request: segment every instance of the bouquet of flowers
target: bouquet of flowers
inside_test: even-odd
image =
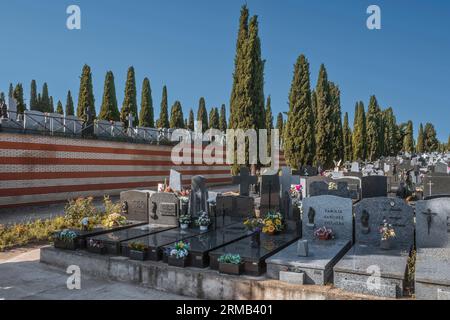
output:
[[[99,248],[100,249],[104,247],[104,246],[103,242],[97,240],[91,239],[89,241],[89,247],[95,248]]]
[[[210,218],[207,212],[202,212],[196,222],[198,226],[209,226],[211,222]]]
[[[121,214],[116,213],[112,213],[105,218],[102,223],[105,227],[110,228],[117,226],[125,225],[127,222],[127,221],[126,217],[121,215]]]
[[[396,237],[396,234],[394,229],[392,225],[387,223],[387,221],[383,219],[383,223],[379,230],[379,231],[381,235],[381,240],[388,240],[388,239]]]
[[[170,251],[170,256],[180,259],[184,258],[188,256],[190,247],[189,244],[182,241],[180,241],[175,244],[175,245]]]
[[[187,214],[185,215],[180,215],[179,220],[180,224],[184,224],[189,225],[191,222],[191,215]]]
[[[243,223],[247,230],[253,232],[260,232],[264,226],[264,222],[263,219],[254,217],[252,218],[247,218]]]
[[[337,190],[337,184],[334,182],[330,182],[328,185],[328,190]]]
[[[132,250],[137,251],[144,252],[147,248],[145,244],[141,242],[132,242],[127,246]]]
[[[330,240],[334,238],[334,234],[332,229],[331,228],[327,228],[324,226],[314,231],[314,236],[321,240]]]
[[[280,212],[268,212],[263,221],[264,225],[262,231],[265,233],[273,234],[281,231],[284,229],[284,225],[282,216]]]
[[[189,201],[189,197],[187,196],[179,196],[180,201],[183,203],[188,203]]]
[[[63,230],[59,232],[54,235],[54,238],[65,242],[71,242],[77,237],[77,233],[73,231],[66,229]]]
[[[291,198],[299,198],[302,191],[302,185],[300,184],[296,185],[291,185],[291,187],[289,191]]]
[[[242,261],[242,259],[240,255],[238,254],[223,254],[218,258],[218,262],[221,263],[233,264],[237,265],[241,263]]]

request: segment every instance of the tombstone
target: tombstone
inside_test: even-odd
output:
[[[447,174],[448,170],[448,164],[440,161],[436,163],[434,167],[434,172],[437,173],[442,173]]]
[[[302,242],[307,241],[308,255],[298,254],[298,247],[300,244],[295,243],[282,250],[267,261],[267,272],[268,276],[275,279],[279,279],[279,275],[281,271],[303,273],[304,284],[310,284],[323,285],[332,282],[333,274],[333,267],[336,263],[351,247],[353,236],[353,227],[352,204],[351,199],[327,195],[312,197],[303,200],[303,235]],[[333,238],[326,240],[322,239],[317,235],[319,229],[325,227],[333,232]]]
[[[347,187],[350,193],[350,195],[351,199],[356,200],[360,200],[361,198],[361,187],[362,181],[361,183],[361,178],[357,176],[345,176],[342,178],[335,179],[336,182],[341,182],[339,181],[345,182],[347,183]]]
[[[427,175],[423,180],[423,194],[425,198],[428,197],[438,196],[445,195],[450,195],[450,176],[446,174],[438,175],[437,173],[432,175]]]
[[[149,222],[149,199],[151,195],[155,193],[155,191],[143,190],[128,190],[120,193],[120,200],[122,204],[122,214],[127,217],[127,220],[134,221],[142,221]]]
[[[332,195],[340,197],[348,198],[352,198],[352,194],[349,189],[347,182],[343,181],[332,181],[328,182],[322,181],[315,181],[310,184],[309,191],[309,196],[311,197],[325,195]]]
[[[449,238],[450,232],[450,198],[437,198],[430,200],[424,200],[416,202],[416,242],[417,248],[415,274],[415,293],[417,299],[426,300],[450,300],[450,270],[449,266],[450,256],[450,242]]]
[[[341,260],[334,266],[334,285],[338,288],[353,292],[395,298],[403,295],[405,279],[405,270],[407,270],[408,258],[414,242],[414,218],[413,209],[403,199],[380,197],[363,199],[355,205],[355,244]],[[384,246],[385,242],[381,241],[380,228],[385,221],[393,226],[395,237],[390,239],[390,247]],[[377,285],[373,285],[371,281],[375,272],[377,276]]]
[[[172,190],[177,192],[182,191],[182,174],[179,172],[175,170],[171,169],[170,172],[169,182],[169,186]]]
[[[294,184],[299,184],[299,177],[292,176],[292,171],[290,167],[281,167],[282,174],[280,178],[281,200],[281,210],[285,217],[292,218],[293,209],[292,205],[292,199],[290,193],[291,186]]]
[[[177,196],[172,193],[159,192],[151,194],[149,202],[149,222],[152,224],[166,225],[173,226],[178,226],[178,221],[180,209],[180,202]]]
[[[206,179],[202,176],[194,176],[191,180],[191,188],[189,204],[189,212],[192,217],[198,217],[201,212],[209,212],[207,203],[208,199],[208,192],[206,186]]]
[[[39,131],[46,131],[47,129],[45,118],[46,118],[45,114],[39,111],[29,110],[25,110],[24,113],[24,129],[26,130]]]
[[[239,176],[233,176],[233,184],[239,184],[240,189],[239,190],[240,195],[244,196],[248,196],[249,195],[249,191],[250,185],[255,184],[256,184],[257,180],[257,176],[251,176],[248,168],[244,166],[240,167],[240,172]]]
[[[386,197],[388,189],[387,184],[387,176],[366,176],[361,178],[361,197],[363,198],[382,197]]]
[[[279,211],[280,205],[280,182],[278,172],[274,173],[275,172],[267,172],[262,174],[261,179],[260,196],[261,194],[260,205],[260,211],[261,215],[265,215],[268,211]]]

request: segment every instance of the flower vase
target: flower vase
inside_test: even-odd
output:
[[[260,245],[260,232],[254,232],[251,236],[251,247],[256,248],[258,248]]]
[[[207,231],[208,230],[208,226],[200,226],[200,231]]]
[[[390,239],[381,239],[380,242],[380,249],[385,250],[389,250],[391,247],[391,243]]]
[[[188,229],[189,225],[187,224],[180,224],[180,228],[183,230],[184,230]]]

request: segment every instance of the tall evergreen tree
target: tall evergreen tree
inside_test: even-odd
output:
[[[311,98],[310,80],[309,63],[304,55],[300,55],[297,59],[294,70],[289,97],[289,110],[286,125],[284,132],[284,151],[286,159],[292,168],[297,168],[304,165],[310,165],[314,162],[315,150],[314,122]],[[277,122],[282,122],[282,117],[277,120]]]
[[[102,120],[115,121],[120,121],[120,115],[117,100],[115,86],[114,76],[112,71],[107,71],[105,78],[103,95],[101,109],[98,118]]]
[[[195,129],[194,117],[194,113],[191,107],[189,114],[188,122],[187,125],[187,129],[191,130],[192,131],[196,130]]]
[[[133,117],[133,123],[136,124],[138,123],[137,99],[135,76],[134,66],[130,66],[127,73],[127,78],[125,86],[124,100],[122,106],[120,114],[120,119],[123,123],[125,127],[128,127],[128,118],[131,113]]]
[[[0,92],[0,103],[7,103],[4,92]]]
[[[168,103],[167,88],[165,85],[163,88],[161,104],[160,110],[160,114],[157,125],[158,128],[169,128],[169,122],[168,107]]]
[[[64,115],[63,106],[61,101],[59,99],[57,103],[56,113],[63,115]]]
[[[417,139],[416,150],[417,153],[423,153],[424,151],[424,132],[423,125],[424,124],[420,123],[418,135]]]
[[[372,161],[375,160],[381,156],[381,140],[383,137],[381,134],[381,111],[376,98],[374,95],[372,95],[369,103],[367,116],[366,123],[366,128],[367,150],[367,158]]]
[[[8,97],[13,97],[14,92],[14,88],[12,83],[10,83],[9,86]]]
[[[403,150],[406,152],[412,153],[414,150],[414,144],[413,129],[413,125],[412,121],[408,121],[407,123],[405,136],[403,142]]]
[[[86,121],[86,109],[89,108],[89,111],[93,116],[94,119],[96,116],[95,104],[95,100],[93,92],[93,87],[91,70],[88,65],[84,65],[83,68],[81,77],[80,82],[80,86],[78,99],[77,112],[77,116],[82,119]]]
[[[47,83],[44,83],[43,85],[41,97],[38,110],[42,112],[50,112],[51,108],[51,106],[49,94],[48,87]]]
[[[50,96],[49,103],[48,111],[46,112],[53,113],[55,112],[54,105],[53,96]]]
[[[177,100],[172,107],[171,110],[170,124],[170,128],[176,129],[183,128],[184,128],[184,118],[181,103]]]
[[[434,126],[430,123],[426,123],[424,129],[424,148],[426,152],[432,152],[437,151],[439,147],[439,143],[436,137],[436,132]]]
[[[17,107],[17,113],[21,114],[22,113],[26,110],[26,105],[24,101],[23,87],[21,83],[18,83],[15,87],[13,91],[13,97],[16,101]]]
[[[39,109],[37,97],[37,88],[36,81],[33,79],[31,82],[30,103],[29,101],[30,106],[30,110],[36,110],[38,111]]]
[[[207,113],[205,100],[202,96],[199,101],[199,105],[197,113],[197,121],[202,123],[202,131],[204,132],[209,129],[208,122],[208,113]]]
[[[65,115],[68,116],[73,116],[74,114],[74,105],[70,89],[67,94],[65,110]]]
[[[347,111],[344,116],[343,131],[343,138],[344,154],[344,158],[343,156],[344,161],[352,161],[353,154],[352,145],[352,133],[349,124],[348,115]]]
[[[397,132],[398,128],[396,123],[396,119],[393,113],[393,108],[388,108],[382,111],[383,129],[384,152],[383,153],[384,156],[394,156],[398,154],[397,149],[397,140],[398,134]]]
[[[316,89],[317,101],[317,117],[316,140],[316,163],[321,164],[324,169],[329,169],[333,167],[333,153],[334,123],[333,125],[334,116],[328,79],[326,70],[324,65],[322,64],[320,68]]]
[[[361,101],[356,103],[355,110],[353,129],[352,143],[353,147],[353,160],[366,160],[366,120],[364,104]]]
[[[277,116],[276,127],[279,131],[280,138],[281,137],[283,136],[283,129],[284,124],[283,115],[280,111]]]
[[[312,90],[311,97],[311,101],[313,117],[313,121],[315,130],[314,132],[316,133],[317,123],[318,116],[317,115],[317,95],[315,91],[316,90]]]
[[[225,104],[222,104],[220,112],[219,121],[219,130],[223,132],[225,132],[227,129],[227,123],[226,112],[226,108]]]
[[[331,100],[331,104],[333,115],[332,128],[333,134],[333,144],[332,148],[333,156],[333,160],[339,161],[343,159],[344,157],[343,131],[342,126],[342,118],[340,100],[340,92],[339,87],[332,82],[329,82],[330,94]]]
[[[219,113],[217,108],[213,107],[210,111],[209,118],[209,128],[212,129],[219,129]]]
[[[446,149],[449,153],[450,151],[450,134],[449,134],[447,143],[447,147]]]
[[[151,91],[150,82],[148,78],[144,78],[142,86],[141,102],[141,106],[139,118],[139,126],[144,127],[149,127],[154,128],[154,113],[152,96]]]

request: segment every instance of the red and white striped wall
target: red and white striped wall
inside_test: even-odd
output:
[[[230,166],[224,163],[211,165],[204,164],[174,165],[171,160],[171,146],[160,146],[117,142],[22,134],[0,133],[0,207],[11,207],[27,205],[55,203],[82,196],[102,197],[104,194],[117,195],[123,190],[136,189],[155,189],[158,183],[162,183],[168,176],[171,168],[180,171],[183,175],[183,183],[189,186],[191,177],[195,175],[204,175],[209,185],[231,184]],[[192,153],[197,159],[203,153],[196,149]],[[215,156],[225,158],[225,152],[219,151]],[[282,166],[285,162],[282,153],[279,158]]]

